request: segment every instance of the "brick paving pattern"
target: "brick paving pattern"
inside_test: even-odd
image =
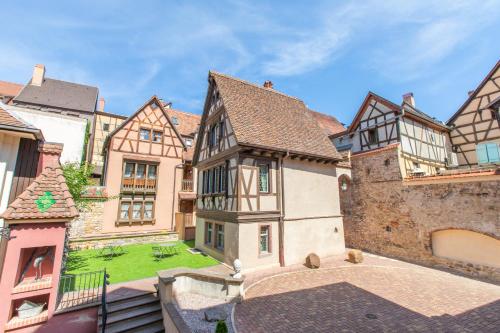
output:
[[[500,286],[489,284],[440,271],[376,256],[367,256],[363,264],[355,265],[347,263],[341,258],[333,258],[322,263],[322,270],[308,270],[299,265],[283,269],[274,269],[248,274],[246,282],[260,281],[247,288],[245,301],[235,306],[235,323],[238,333],[277,332],[500,332]],[[265,279],[266,276],[282,272],[287,273]]]

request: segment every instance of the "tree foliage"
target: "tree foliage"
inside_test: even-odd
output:
[[[216,328],[215,333],[228,333],[228,328],[226,322],[223,320],[218,320]]]
[[[93,170],[93,166],[89,164],[85,163],[65,163],[62,167],[64,178],[65,176],[66,183],[73,198],[77,206],[81,206],[83,202],[82,194],[85,187],[91,185],[92,181],[91,177]]]

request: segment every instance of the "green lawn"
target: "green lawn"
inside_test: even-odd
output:
[[[157,271],[179,267],[200,268],[219,264],[216,260],[211,257],[201,254],[192,254],[186,249],[194,247],[194,241],[183,242],[179,240],[178,244],[179,250],[179,254],[174,255],[158,260],[152,254],[152,244],[128,245],[123,247],[126,253],[116,256],[111,259],[98,255],[98,250],[90,250],[70,251],[68,259],[65,274],[76,274],[101,270],[105,268],[110,277],[110,283],[116,283],[156,276]]]

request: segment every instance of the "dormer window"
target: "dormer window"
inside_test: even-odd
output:
[[[173,124],[177,126],[178,124],[179,126],[179,122],[177,117],[173,116],[171,119]]]
[[[192,139],[188,138],[186,140],[185,138],[185,143],[187,147],[192,147],[193,141]]]

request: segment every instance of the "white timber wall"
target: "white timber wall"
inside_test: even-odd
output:
[[[19,145],[20,137],[0,132],[0,215],[4,212],[7,207],[13,179]],[[3,226],[3,219],[0,219],[0,226]]]

